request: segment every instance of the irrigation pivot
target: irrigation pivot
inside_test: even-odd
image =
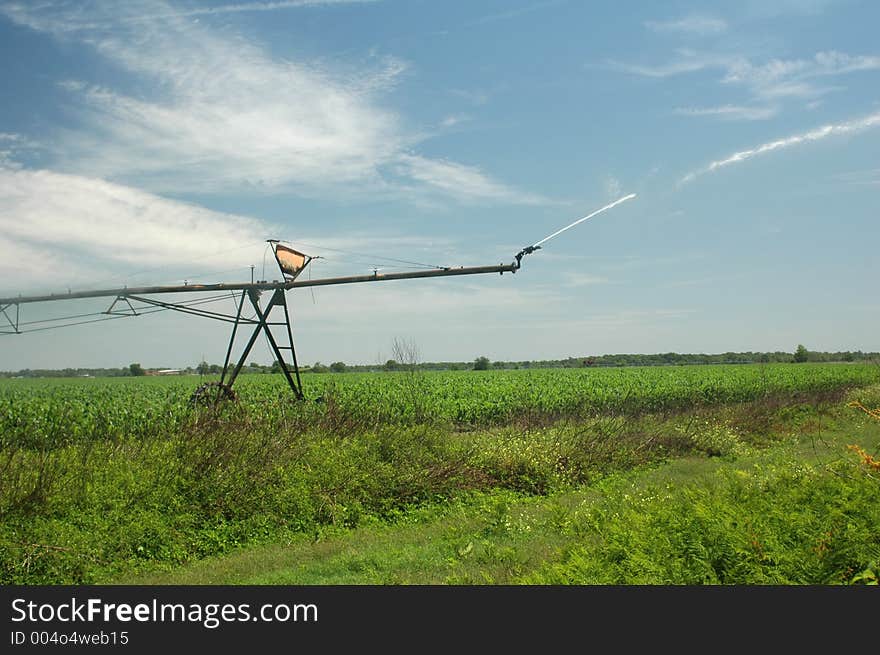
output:
[[[630,194],[570,224],[517,253],[511,263],[468,267],[433,266],[423,270],[383,273],[376,267],[367,275],[310,279],[300,279],[301,274],[314,258],[275,239],[268,239],[281,275],[281,280],[204,284],[128,287],[41,295],[0,298],[0,334],[18,334],[129,317],[170,310],[231,323],[232,329],[220,380],[201,385],[193,395],[192,401],[212,404],[220,400],[236,398],[232,387],[257,340],[263,333],[291,389],[299,400],[305,398],[294,346],[291,316],[285,292],[299,288],[373,282],[495,273],[516,273],[522,266],[522,257],[540,249],[544,243],[578,224],[635,196]],[[28,321],[21,321],[21,306],[34,303],[102,297],[113,298],[109,308],[102,312]],[[209,310],[202,306],[216,301],[233,297],[237,309],[234,314]],[[240,326],[251,327],[252,332],[240,354],[233,364],[235,340]],[[199,294],[193,300],[164,300],[153,297],[168,294]],[[264,308],[259,301],[264,293],[270,296]],[[278,328],[282,335],[277,339],[271,328]],[[254,312],[253,316],[245,316],[245,307]]]

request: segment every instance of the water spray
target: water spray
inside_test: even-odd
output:
[[[524,255],[530,254],[540,249],[544,243],[573,227],[630,199],[636,197],[636,193],[632,193],[617,200],[575,221],[551,234],[532,245],[526,247],[519,252],[516,256],[517,269],[521,266],[521,260]]]

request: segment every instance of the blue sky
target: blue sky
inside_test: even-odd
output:
[[[423,360],[544,359],[592,354],[766,350],[880,350],[877,243],[880,236],[880,3],[854,0],[663,2],[314,0],[251,2],[0,2],[0,296],[147,284],[240,281],[272,274],[265,239],[283,239],[320,258],[309,267],[313,277],[405,269],[395,259],[447,266],[507,263],[522,248],[627,193],[638,196],[552,239],[514,275],[389,282],[290,292],[300,361],[370,363],[389,359],[395,336],[416,342]],[[223,359],[228,327],[202,318],[165,314],[6,337],[0,341],[0,370],[70,366],[183,366]],[[23,305],[23,321],[106,309],[104,300]],[[271,362],[267,348],[250,359]]]

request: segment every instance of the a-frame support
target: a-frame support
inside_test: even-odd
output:
[[[255,289],[246,289],[242,293],[221,376],[220,384],[231,388],[240,372],[260,333],[264,332],[271,348],[291,389],[300,400],[304,398],[301,379],[295,352],[289,313],[284,289],[277,287],[265,309],[261,309],[259,303],[260,291]],[[229,373],[232,352],[239,323],[257,324],[233,370]],[[256,316],[252,319],[243,319],[241,315],[246,296],[256,311]],[[283,340],[280,346],[271,330],[272,325],[285,327],[286,344]],[[277,306],[283,310],[283,321],[269,321],[270,314]],[[289,351],[293,372],[292,376],[282,351]]]
[[[11,308],[11,304],[0,304],[0,313],[8,324],[12,329],[11,333],[5,325],[1,325],[4,329],[0,334],[19,334],[19,305],[15,303],[15,315],[13,320],[11,315],[7,313],[7,310]]]

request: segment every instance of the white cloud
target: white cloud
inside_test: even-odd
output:
[[[23,292],[24,288],[9,288],[13,283],[55,292],[60,285],[95,288],[99,280],[114,280],[128,284],[154,284],[179,283],[186,278],[206,283],[249,279],[249,266],[255,264],[257,279],[272,278],[276,267],[264,239],[294,239],[293,246],[317,257],[307,276],[324,277],[365,273],[372,266],[410,270],[421,266],[446,266],[474,264],[460,259],[469,255],[447,237],[399,235],[373,232],[340,237],[322,232],[322,226],[305,222],[294,231],[253,218],[210,210],[101,180],[47,171],[0,169],[0,279],[8,294]]]
[[[674,110],[676,114],[688,116],[694,116],[698,117],[703,116],[715,117],[733,120],[763,120],[771,118],[778,114],[779,108],[775,106],[750,106],[724,105],[716,107],[704,107],[678,108]]]
[[[804,133],[768,142],[753,148],[737,152],[723,159],[712,162],[704,168],[687,174],[681,179],[679,183],[687,183],[699,176],[739,162],[774,151],[806,143],[818,141],[833,136],[857,133],[873,127],[880,127],[880,112],[865,117],[842,123],[826,125]]]
[[[774,59],[761,63],[754,63],[744,56],[732,55],[700,54],[689,50],[679,50],[677,58],[662,64],[636,64],[613,61],[607,62],[611,68],[634,75],[653,78],[665,78],[711,70],[722,71],[720,82],[725,85],[744,87],[753,100],[768,105],[787,98],[814,99],[835,91],[841,87],[817,83],[818,80],[831,78],[854,73],[880,70],[880,56],[870,55],[851,55],[836,51],[821,51],[809,59]],[[725,111],[715,113],[718,117],[757,120],[756,110],[746,111]],[[708,112],[685,112],[694,115],[708,115]],[[733,109],[740,105],[728,105]]]
[[[13,21],[57,36],[80,39],[132,76],[129,93],[77,80],[63,81],[80,124],[54,134],[54,169],[146,188],[156,192],[292,192],[312,196],[323,193],[418,195],[426,188],[421,176],[386,179],[387,170],[423,172],[430,160],[414,167],[408,153],[424,136],[409,132],[404,120],[380,101],[399,82],[407,66],[397,58],[373,56],[360,68],[278,59],[261,46],[227,31],[181,16],[176,7],[159,1],[120,4],[99,2],[86,5],[9,5],[0,8]],[[465,187],[445,186],[445,194],[467,201],[478,197],[503,202],[533,202],[532,194],[516,192],[481,172],[482,192],[475,184]],[[245,7],[239,4],[210,9],[236,12]],[[266,9],[295,5],[290,3],[260,3]],[[436,169],[458,166],[438,160]],[[434,194],[442,185],[429,183]]]
[[[213,6],[184,8],[159,0],[130,0],[124,3],[116,3],[105,0],[80,0],[76,3],[64,2],[57,3],[49,2],[38,3],[10,2],[4,3],[0,10],[16,22],[36,30],[62,34],[82,33],[97,30],[104,30],[123,24],[154,22],[165,20],[237,13],[275,11],[287,9],[300,9],[352,4],[368,4],[379,0],[281,0],[266,2],[233,3]]]
[[[652,31],[663,33],[673,33],[694,35],[701,36],[708,36],[717,35],[723,33],[727,30],[727,23],[722,19],[709,16],[691,15],[676,20],[660,21],[649,21],[645,22],[645,26]]]
[[[557,6],[568,0],[544,0],[533,4],[497,13],[484,16],[468,23],[469,26],[473,26],[513,19],[534,12]]]
[[[231,4],[172,11],[162,14],[147,14],[137,17],[142,20],[152,20],[157,18],[178,17],[193,17],[235,13],[275,11],[286,9],[293,9],[376,2],[378,0],[279,0],[270,2],[231,3]]]
[[[249,263],[260,256],[265,245],[259,241],[277,233],[277,228],[254,219],[211,211],[197,206],[169,200],[138,190],[100,180],[46,171],[14,170],[0,170],[0,228],[3,256],[0,260],[0,277],[5,280],[23,281],[19,271],[29,270],[28,284],[52,283],[61,278],[66,285],[76,276],[84,281],[112,270],[137,267],[179,267],[199,260],[206,266],[229,265],[229,251],[251,246]],[[59,277],[59,269],[68,272]]]
[[[442,127],[448,128],[453,127],[471,119],[467,114],[456,114],[445,117],[440,123]]]
[[[413,155],[401,155],[395,168],[400,175],[413,179],[433,189],[454,195],[466,200],[499,201],[530,205],[546,204],[552,202],[546,198],[537,195],[525,193],[492,180],[478,168],[453,162],[429,159]]]
[[[880,56],[854,56],[835,51],[823,51],[815,54],[812,59],[772,60],[763,64],[755,65],[744,59],[732,60],[722,83],[746,85],[756,97],[775,98],[787,96],[802,97],[816,97],[834,90],[834,88],[817,86],[813,81],[817,78],[837,76],[862,71],[880,70]]]
[[[697,72],[708,69],[722,66],[726,60],[713,57],[701,57],[689,55],[665,64],[655,65],[645,65],[625,63],[614,60],[608,60],[607,65],[615,70],[640,76],[655,78],[664,78]]]
[[[20,159],[24,153],[40,149],[40,145],[28,138],[20,134],[0,132],[0,170],[5,169],[17,169],[21,168]]]

